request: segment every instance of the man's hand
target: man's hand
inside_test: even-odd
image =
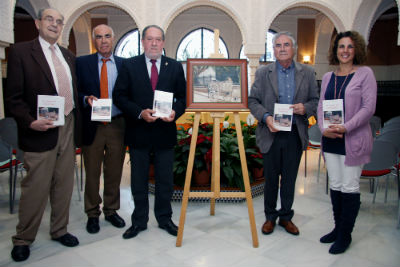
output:
[[[175,114],[176,114],[174,110],[173,109],[169,117],[161,117],[161,119],[165,122],[172,122],[174,119],[175,118]]]
[[[267,116],[266,121],[266,123],[268,127],[271,132],[278,132],[279,130],[274,127],[273,121],[273,117],[271,116]]]
[[[151,123],[155,122],[158,118],[159,117],[154,117],[151,115],[155,113],[155,111],[150,109],[144,109],[146,110],[142,110],[141,114],[141,118],[145,120],[146,122]]]
[[[44,120],[36,120],[31,123],[30,128],[36,131],[46,131],[51,128],[55,128],[56,126],[53,125],[53,121],[46,119],[42,119]]]
[[[93,105],[93,101],[96,100],[97,102],[98,98],[92,95],[88,96],[85,96],[85,99],[87,103],[91,106]]]
[[[293,113],[296,114],[300,115],[304,115],[306,112],[305,106],[301,103],[296,103],[298,104],[291,105],[291,108],[293,108]]]

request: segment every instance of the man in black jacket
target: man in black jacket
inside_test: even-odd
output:
[[[154,153],[155,176],[156,184],[154,212],[159,226],[170,234],[176,236],[178,227],[171,221],[172,211],[170,202],[173,191],[173,169],[174,153],[173,149],[177,141],[175,120],[184,114],[186,86],[182,65],[178,62],[162,55],[165,38],[163,30],[159,26],[151,25],[143,29],[142,40],[144,54],[130,59],[123,63],[115,87],[113,97],[115,105],[122,110],[126,119],[126,126],[125,143],[130,147],[131,169],[131,188],[134,200],[135,208],[132,214],[132,225],[122,236],[126,239],[135,237],[139,232],[147,229],[149,208],[148,193],[148,179],[150,155]],[[153,102],[154,90],[158,90],[173,93],[173,102],[172,111],[169,117],[154,117]]]

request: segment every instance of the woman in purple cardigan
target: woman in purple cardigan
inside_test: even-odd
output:
[[[330,193],[335,225],[334,229],[320,239],[320,243],[333,243],[329,250],[331,254],[344,253],[351,243],[351,235],[360,206],[360,197],[359,182],[363,166],[370,161],[373,139],[369,121],[375,111],[377,91],[377,85],[373,72],[369,67],[361,66],[366,60],[366,48],[364,39],[360,34],[354,31],[340,32],[332,43],[329,55],[330,65],[339,65],[335,71],[326,73],[323,77],[318,108],[318,122],[322,135],[322,147],[329,176]]]

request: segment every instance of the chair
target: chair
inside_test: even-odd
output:
[[[389,142],[384,141],[376,139],[373,144],[373,149],[371,155],[371,159],[370,163],[366,164],[363,169],[361,176],[363,178],[373,179],[375,187],[373,199],[372,203],[375,203],[376,195],[378,184],[378,178],[382,177],[386,177],[385,204],[387,199],[388,175],[392,174],[393,167],[395,166],[397,159],[397,155],[396,150],[393,145]]]
[[[17,175],[19,169],[22,178],[23,162],[23,153],[18,147],[17,126],[15,120],[11,118],[6,118],[1,120],[0,121],[0,137],[2,154],[2,158],[0,161],[3,161],[3,164],[0,168],[4,171],[8,169],[10,172],[9,183],[10,213],[12,214],[14,211],[14,207],[16,187]]]
[[[385,127],[389,126],[393,124],[396,125],[400,125],[400,116],[396,116],[398,117],[394,117],[390,119],[384,123],[384,127]]]
[[[309,140],[309,144],[308,147],[311,148],[316,149],[320,149],[321,145],[321,141],[322,135],[320,130],[317,124],[316,124],[312,126],[308,129]],[[318,167],[317,182],[319,182],[320,169],[321,157],[322,156],[321,151],[319,152]],[[305,178],[307,175],[307,149],[305,152]]]
[[[379,132],[381,128],[381,118],[377,116],[372,116],[369,122],[370,124],[373,137],[375,138],[377,134],[377,132]]]

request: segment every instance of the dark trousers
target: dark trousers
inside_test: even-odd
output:
[[[140,227],[146,227],[149,217],[148,183],[149,175],[150,153],[154,152],[155,185],[155,198],[154,211],[156,219],[159,225],[166,224],[170,219],[172,215],[172,210],[170,202],[173,192],[173,171],[174,153],[173,149],[141,148],[130,148],[131,170],[131,189],[135,207],[131,217],[132,221],[132,225],[136,225]]]
[[[265,186],[264,189],[264,209],[267,220],[275,221],[279,217],[284,220],[291,220],[294,214],[292,206],[294,200],[295,184],[302,153],[302,147],[296,125],[294,125],[291,132],[280,131],[276,133],[273,143],[270,149],[267,153],[263,154],[264,160]],[[279,186],[279,176],[281,176],[280,183],[280,190],[281,208],[278,212],[276,209]]]

